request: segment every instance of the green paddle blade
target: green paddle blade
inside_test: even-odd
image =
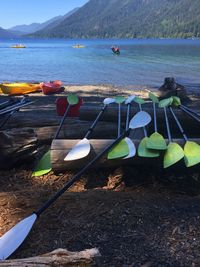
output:
[[[173,105],[178,107],[179,106],[181,105],[181,101],[179,97],[176,96],[172,96],[173,100],[173,104],[172,102]]]
[[[168,146],[164,156],[164,168],[167,168],[173,165],[179,161],[184,157],[184,152],[182,148],[176,143],[171,142]]]
[[[164,99],[159,102],[159,107],[162,108],[167,107],[171,105],[173,101],[173,99],[171,96],[170,98]]]
[[[115,101],[117,104],[121,104],[125,101],[125,97],[121,96],[117,96],[116,98],[115,96]]]
[[[146,143],[147,148],[150,149],[161,150],[165,150],[167,149],[167,145],[165,140],[163,136],[157,132],[154,132],[148,139]]]
[[[126,157],[129,153],[129,149],[128,145],[125,140],[126,139],[122,139],[121,141],[110,150],[107,157],[109,160],[113,159],[122,158]]]
[[[41,176],[45,174],[46,174],[52,170],[51,160],[50,151],[49,151],[45,153],[37,165],[32,174],[32,176],[37,177],[37,176]]]
[[[184,160],[187,167],[191,167],[195,165],[200,163],[200,145],[199,145],[196,143],[195,142],[187,141],[184,147],[184,153],[185,155]]]
[[[150,92],[149,94],[149,98],[153,101],[151,102],[158,103],[159,103],[159,101],[158,97],[154,94]]]
[[[160,155],[158,151],[154,150],[151,150],[147,149],[146,142],[147,144],[148,138],[149,137],[146,137],[142,139],[138,147],[138,156],[143,157],[152,158],[159,157],[159,155]]]
[[[145,102],[143,99],[137,96],[134,98],[134,101],[139,104],[144,104]]]
[[[70,105],[74,105],[78,104],[79,100],[77,96],[74,94],[69,94],[67,98],[67,100]]]

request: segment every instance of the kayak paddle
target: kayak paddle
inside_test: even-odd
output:
[[[156,104],[160,103],[157,97],[157,96],[150,92],[149,94],[149,98],[151,99],[153,104],[154,122],[154,133],[150,135],[146,142],[146,145],[148,149],[161,150],[165,150],[167,149],[167,145],[165,140],[163,136],[159,133],[158,132],[157,123],[156,108]]]
[[[172,97],[173,99],[173,105],[176,106],[192,118],[199,122],[200,122],[200,120],[199,113],[194,112],[194,111],[192,112],[187,109],[189,108],[185,108],[182,104],[181,106],[181,101],[179,97],[174,96]]]
[[[96,118],[92,125],[87,132],[84,138],[75,145],[67,155],[64,159],[64,161],[71,161],[80,159],[85,157],[89,154],[91,147],[90,148],[90,143],[88,139],[92,133],[98,121],[105,111],[108,105],[112,103],[115,103],[115,99],[111,98],[105,98],[103,102],[104,106]]]
[[[41,207],[29,216],[22,220],[18,223],[2,236],[0,238],[0,260],[4,260],[8,258],[24,241],[28,235],[38,217],[50,207],[63,193],[77,181],[81,178],[82,174],[85,172],[105,154],[122,139],[129,134],[130,130],[140,127],[149,123],[151,119],[150,115],[145,112],[139,112],[132,118],[129,124],[129,129],[121,135],[113,142],[109,145],[75,175],[56,193]]]
[[[36,167],[35,168],[32,174],[32,176],[36,177],[39,176],[46,174],[52,170],[51,158],[50,151],[50,150],[46,152],[40,160]],[[57,139],[61,130],[63,124],[67,116],[71,106],[77,104],[79,100],[77,96],[73,94],[71,94],[67,96],[68,106],[62,118],[60,123],[59,128],[58,128],[56,133],[54,139]]]
[[[188,138],[185,133],[180,122],[174,112],[172,108],[173,107],[169,107],[169,109],[172,115],[173,116],[176,123],[186,142],[184,148],[184,159],[186,166],[187,167],[191,167],[200,163],[200,145],[194,142],[188,140]]]
[[[119,143],[110,150],[107,157],[110,160],[120,158],[122,158],[128,155],[129,153],[129,146],[125,139],[122,139]],[[118,105],[118,132],[117,137],[119,137],[121,132],[121,105],[125,100],[125,98],[121,96],[117,96],[116,98],[115,96],[115,103],[119,104]]]
[[[165,119],[166,123],[168,137],[169,143],[165,152],[164,157],[164,164],[163,162],[164,168],[167,168],[173,165],[179,161],[184,157],[184,152],[180,145],[172,141],[172,139],[169,124],[166,108],[168,106],[172,104],[173,100],[173,99],[171,96],[170,98],[162,100],[159,103],[159,107],[163,108],[164,110]]]
[[[159,152],[154,150],[148,149],[146,145],[148,138],[146,127],[143,127],[144,137],[140,142],[138,148],[138,156],[143,157],[152,158],[159,157]],[[138,97],[137,97],[134,99],[137,104],[138,102],[139,108],[139,110],[142,111],[142,104],[146,103],[145,102],[144,100]]]
[[[133,123],[131,128],[132,130],[143,127],[147,125],[151,122],[151,117],[147,112],[143,111],[139,111],[134,117],[135,117],[135,122]],[[125,157],[129,154],[129,147],[128,150],[125,150],[126,146],[124,145],[128,143],[125,142],[125,139],[122,140],[124,140],[124,144],[122,144],[118,143],[109,153],[109,159],[113,159]]]

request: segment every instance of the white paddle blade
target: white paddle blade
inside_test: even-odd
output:
[[[129,104],[134,100],[136,96],[134,95],[129,96],[126,100],[125,103],[125,104]]]
[[[126,159],[134,157],[136,154],[136,148],[134,144],[130,138],[126,137],[125,140],[128,145],[129,149],[129,154],[125,157],[122,159]]]
[[[151,117],[147,112],[143,111],[139,111],[131,120],[129,124],[129,128],[134,129],[140,128],[145,126],[149,124],[151,121]]]
[[[103,105],[108,105],[112,103],[115,103],[115,99],[111,98],[105,98],[103,102],[105,104]]]
[[[0,260],[4,260],[8,258],[23,242],[29,233],[34,223],[37,218],[37,216],[36,214],[32,214],[32,215],[28,217],[21,221],[12,228],[2,236],[0,238]]]
[[[85,157],[89,154],[90,150],[90,144],[88,139],[86,138],[83,139],[77,143],[67,155],[64,160],[65,161],[72,161],[80,159]]]

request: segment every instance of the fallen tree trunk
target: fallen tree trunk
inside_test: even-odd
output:
[[[4,169],[5,168],[7,169],[12,167],[16,165],[17,163],[25,161],[31,157],[33,157],[36,152],[37,146],[37,138],[34,131],[31,129],[15,129],[15,131],[9,130],[0,132],[0,168]]]
[[[191,137],[198,137],[200,133],[200,130],[199,123],[190,117],[182,111],[178,109],[174,109],[175,114],[176,114],[180,121],[184,129],[190,136]],[[83,106],[80,110],[80,115],[79,119],[82,120],[94,120],[98,113],[100,112],[101,108],[100,106]],[[113,122],[117,122],[118,118],[118,114],[117,107],[112,106],[107,108],[107,109],[101,118],[101,121]],[[163,134],[166,133],[166,126],[165,122],[163,109],[158,108],[156,109],[157,113],[157,120],[158,128],[159,132]],[[169,114],[169,119],[170,125],[172,132],[172,134],[180,134],[175,122],[170,113]],[[153,122],[153,110],[151,105],[147,104],[145,104],[144,106],[143,104],[143,109],[148,112],[151,116]],[[123,105],[121,109],[122,121],[125,122],[126,118],[126,114],[127,110]],[[134,106],[131,109],[131,111],[130,118],[139,111],[138,107]],[[154,131],[153,130],[153,123],[151,123],[149,127],[150,132]]]
[[[8,260],[0,262],[0,267],[33,267],[54,266],[75,266],[82,266],[89,267],[94,262],[94,258],[100,256],[99,250],[95,248],[93,249],[88,249],[83,251],[77,252],[71,252],[67,250],[63,249],[58,249],[46,254],[29,258],[22,259]]]
[[[72,148],[79,140],[53,140],[51,148],[51,157],[53,170],[56,172],[63,172],[67,170],[72,170],[81,169],[97,155],[103,151],[107,146],[111,144],[115,140],[96,140],[92,139],[94,140],[90,140],[91,146],[91,151],[87,157],[79,160],[67,162],[63,160]],[[159,158],[142,158],[137,156],[126,160],[107,160],[107,153],[95,164],[91,168],[106,168],[119,166],[124,165],[139,165],[143,166],[147,164],[151,166],[152,164],[157,165],[161,167],[162,165],[162,156]],[[173,141],[176,142],[182,146],[183,146],[186,141],[179,139]],[[137,148],[141,140],[133,140],[133,141]],[[191,139],[194,141],[200,144],[200,139]]]

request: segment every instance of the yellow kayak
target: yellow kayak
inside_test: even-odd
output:
[[[21,44],[16,44],[18,45],[12,45],[11,48],[26,48],[26,46]]]
[[[38,91],[41,91],[41,85],[39,84],[21,83],[2,83],[1,85],[0,83],[0,88],[4,94],[15,95],[21,95],[30,93]]]
[[[85,46],[81,45],[75,45],[71,47],[75,48],[85,48]]]

